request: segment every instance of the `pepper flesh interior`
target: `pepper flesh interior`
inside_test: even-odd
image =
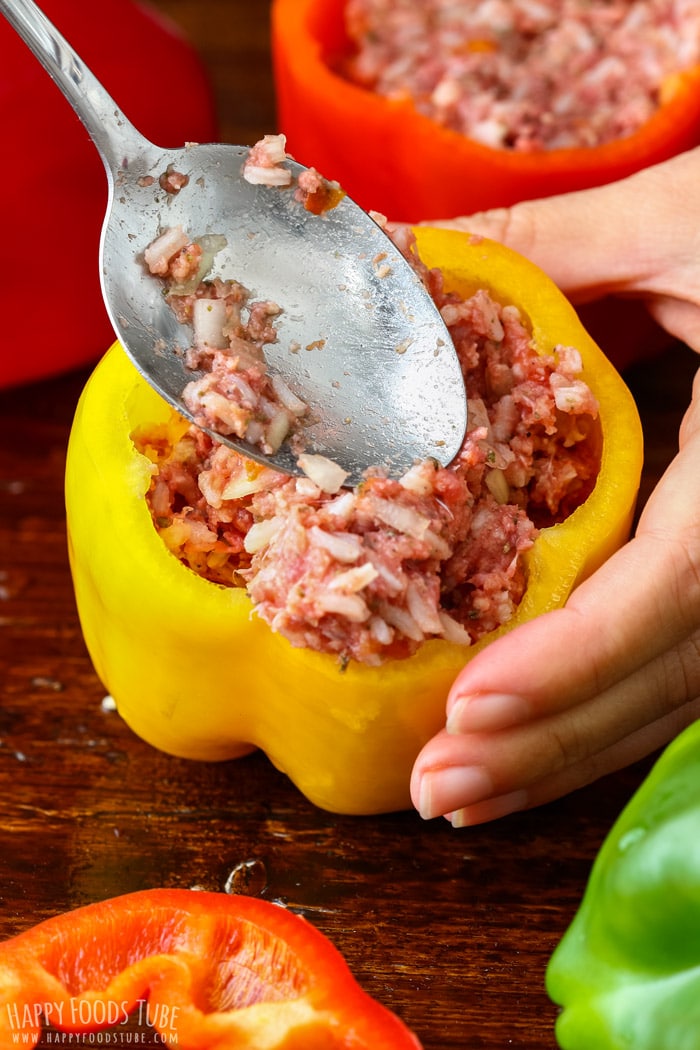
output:
[[[107,912],[99,916],[99,923],[92,922],[88,937],[100,944],[100,952],[86,953],[84,941],[77,936],[50,942],[39,960],[46,972],[55,977],[70,995],[77,996],[90,991],[107,989],[111,981],[130,967],[152,960],[157,969],[159,956],[189,956],[197,960],[190,989],[194,1005],[204,1013],[240,1009],[262,1002],[277,1002],[305,995],[309,983],[299,960],[287,944],[261,927],[234,917],[203,924],[196,922],[184,911],[153,907],[147,915],[134,913],[116,918]]]
[[[350,1045],[360,1050],[420,1050],[419,1042],[396,1015],[368,995],[355,981],[342,955],[322,933],[304,919],[271,902],[245,896],[176,889],[152,889],[97,902],[47,920],[0,944],[3,1001],[9,1008],[0,1012],[0,1047],[37,1044],[44,1022],[68,1033],[90,1033],[126,1024],[132,1014],[148,1024],[169,1045],[177,1044],[185,1050],[230,1046],[260,1050],[339,1050]],[[110,1042],[109,1036],[89,1041]]]

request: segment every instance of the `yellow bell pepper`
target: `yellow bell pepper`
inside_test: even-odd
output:
[[[583,357],[584,377],[600,404],[601,466],[592,494],[565,522],[542,530],[528,556],[528,587],[513,621],[468,649],[439,639],[426,642],[414,656],[373,667],[351,663],[343,671],[334,656],[294,647],[255,616],[245,590],[215,585],[194,573],[169,552],[154,527],[146,498],[153,464],[135,449],[131,435],[145,425],[162,424],[177,430],[183,423],[139,375],[117,343],[96,367],[78,405],[68,451],[66,493],[70,554],[77,604],[87,645],[97,671],[129,727],[154,746],[175,755],[202,760],[228,760],[260,747],[314,804],[331,811],[354,814],[387,812],[409,807],[409,772],[420,749],[444,724],[445,694],[462,665],[501,632],[564,603],[574,586],[597,567],[628,537],[642,464],[642,436],[634,401],[618,374],[584,330],[566,299],[534,265],[499,245],[452,231],[418,228],[418,249],[427,266],[442,268],[448,288],[467,295],[483,287],[502,303],[514,303],[529,320],[537,352],[548,353],[557,342],[577,347]]]

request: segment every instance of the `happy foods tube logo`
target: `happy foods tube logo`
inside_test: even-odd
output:
[[[0,1008],[4,1014],[0,1028],[5,1028],[4,1038],[0,1037],[0,1050],[9,1050],[14,1046],[35,1047],[39,1049],[50,1046],[132,1046],[157,1048],[178,1045],[178,1023],[180,1007],[163,1004],[148,1004],[147,999],[139,999],[135,1003],[124,1001],[72,999],[58,1002],[6,1003]]]

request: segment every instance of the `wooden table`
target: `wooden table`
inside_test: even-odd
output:
[[[613,820],[648,768],[648,760],[549,806],[471,830],[455,831],[443,820],[424,823],[412,812],[369,818],[337,817],[313,808],[261,754],[222,764],[196,764],[168,757],[135,738],[114,712],[102,708],[104,692],[87,656],[76,615],[67,558],[62,485],[66,445],[73,409],[87,371],[0,393],[0,938],[9,936],[54,913],[113,895],[158,885],[224,890],[228,884],[285,904],[309,918],[335,942],[366,989],[403,1017],[428,1050],[504,1049],[554,1050],[554,1008],[542,985],[546,962],[577,907],[592,861]],[[268,0],[157,0],[198,43],[213,75],[225,139],[248,144],[275,126],[267,40]],[[643,499],[673,454],[697,359],[683,346],[629,374],[649,435]]]

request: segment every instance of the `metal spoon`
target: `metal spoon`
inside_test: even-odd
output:
[[[109,198],[100,247],[101,282],[106,307],[119,340],[145,379],[184,416],[191,418],[180,395],[195,374],[184,365],[182,351],[191,340],[163,298],[161,284],[145,271],[141,253],[163,228],[180,224],[192,238],[212,233],[225,236],[227,247],[217,254],[211,276],[236,279],[258,297],[281,305],[277,342],[265,346],[266,361],[310,408],[314,422],[304,430],[305,452],[324,454],[345,468],[354,484],[367,468],[380,465],[396,476],[418,459],[431,457],[446,466],[458,452],[466,427],[466,398],[461,372],[452,341],[435,306],[417,276],[381,228],[348,197],[321,215],[314,215],[287,190],[250,185],[240,174],[248,149],[219,143],[163,150],[142,137],[78,56],[32,0],[0,0],[0,10],[38,59],[77,112],[108,169]],[[271,457],[242,440],[219,438],[248,456],[287,473],[299,473],[297,458],[287,442]],[[176,194],[163,192],[158,180],[169,168],[190,177],[186,186]],[[305,169],[289,161],[294,176]]]

